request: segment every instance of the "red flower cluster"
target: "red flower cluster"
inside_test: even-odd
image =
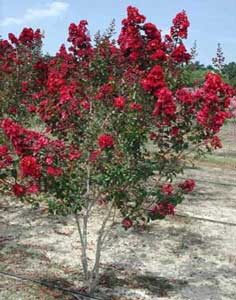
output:
[[[213,149],[222,148],[222,144],[220,138],[218,136],[214,136],[211,140],[210,142],[211,146]]]
[[[34,40],[35,41],[40,41],[41,43],[41,39],[43,36],[40,32],[40,30],[38,29],[34,32],[32,28],[24,28],[19,37],[19,42],[26,45],[31,46]]]
[[[162,187],[162,193],[169,195],[171,195],[173,193],[174,189],[173,185],[171,184],[164,184]]]
[[[187,51],[184,45],[182,44],[178,45],[180,46],[175,47],[171,55],[172,59],[177,63],[188,63],[191,58],[191,56]]]
[[[153,113],[153,115],[157,117],[158,116],[161,114],[166,117],[171,117],[175,115],[176,110],[176,106],[172,93],[168,88],[164,87],[163,88],[156,92],[155,94],[158,98],[157,102],[155,103],[155,107]]]
[[[11,155],[8,154],[9,149],[8,149],[7,145],[0,145],[0,169],[11,165],[13,159]]]
[[[197,99],[193,97],[191,92],[186,88],[182,88],[178,90],[177,90],[175,94],[176,97],[182,104],[187,105],[189,106],[194,104],[196,100]]]
[[[142,50],[143,46],[143,41],[142,36],[140,33],[140,24],[145,22],[145,17],[139,13],[138,9],[134,7],[130,6],[127,8],[128,18],[123,20],[122,23],[123,26],[120,34],[118,40],[118,42],[120,46],[121,51],[125,57],[129,57],[132,61],[137,61],[137,59],[143,56]]]
[[[95,97],[95,100],[104,100],[109,97],[111,96],[112,92],[112,85],[108,83],[106,84],[105,84],[100,87],[99,86],[99,91]]]
[[[76,160],[80,158],[81,156],[81,152],[80,152],[77,150],[72,146],[70,146],[70,148],[68,156],[69,160]]]
[[[62,174],[62,169],[60,168],[54,168],[50,166],[48,167],[47,168],[47,174],[51,176],[61,176]]]
[[[178,184],[178,187],[182,189],[183,191],[187,193],[192,191],[194,189],[195,185],[195,181],[191,179],[187,179],[189,180],[186,180],[182,183]]]
[[[19,38],[16,38],[16,36],[10,32],[8,36],[12,44],[21,44],[25,45],[29,47],[32,47],[33,43],[37,42],[40,43],[43,36],[40,31],[40,29],[38,29],[35,31],[31,28],[24,28],[20,34]]]
[[[175,207],[172,203],[166,202],[164,202],[160,204],[155,204],[151,209],[150,213],[155,216],[157,215],[161,215],[159,216],[164,217],[168,215],[174,215],[175,213]]]
[[[149,91],[156,91],[156,90],[165,86],[164,74],[161,66],[159,65],[155,65],[150,71],[145,79],[142,79],[141,83],[144,90]]]
[[[114,104],[117,109],[121,109],[124,108],[124,107],[126,103],[126,101],[124,97],[120,96],[114,99]]]
[[[130,24],[131,22],[139,24],[144,23],[146,18],[145,17],[145,16],[140,14],[138,9],[136,7],[128,6],[127,9],[128,18],[123,20],[122,23],[123,25]]]
[[[133,111],[141,111],[142,109],[142,105],[139,103],[131,102],[130,105],[130,109]]]
[[[114,144],[112,137],[108,134],[102,134],[104,135],[100,135],[98,139],[98,143],[100,148],[103,150],[104,149],[111,148],[115,145]]]
[[[17,184],[15,184],[12,186],[12,190],[15,195],[19,197],[24,195],[26,192],[26,190],[24,186],[16,183]]]
[[[187,31],[190,24],[185,11],[183,9],[183,11],[177,14],[173,20],[173,25],[171,28],[171,35],[174,37],[187,38],[188,33]]]
[[[72,45],[69,50],[74,52],[76,55],[81,56],[88,55],[89,57],[92,53],[92,49],[91,42],[90,44],[91,39],[88,35],[87,25],[87,21],[83,20],[77,25],[73,23],[71,23],[69,27],[69,33],[68,42],[72,42]]]
[[[133,225],[133,224],[132,220],[128,217],[124,218],[122,221],[122,225],[125,230],[126,230],[132,227]]]
[[[197,114],[197,119],[198,123],[214,133],[218,133],[220,129],[224,123],[225,119],[230,117],[230,113],[225,110],[228,108],[230,103],[229,98],[232,96],[233,92],[232,90],[227,84],[223,83],[219,74],[211,73],[211,72],[206,75],[206,80],[202,89],[201,92],[198,90],[199,97],[195,95],[193,96],[201,100],[202,105]],[[220,95],[224,95],[223,98],[219,97]]]
[[[157,59],[155,60],[165,61],[166,59],[165,48],[163,43],[162,42],[161,37],[161,33],[154,24],[150,23],[145,23],[147,24],[144,24],[143,28],[145,32],[147,41],[146,50],[149,54],[150,52],[150,58],[154,60]]]
[[[39,152],[41,148],[48,144],[49,140],[42,134],[38,133],[34,131],[28,130],[19,125],[12,120],[10,119],[4,119],[1,124],[1,127],[6,136],[8,137],[12,144],[17,155],[22,155],[28,153],[37,153]]]
[[[41,174],[41,167],[38,163],[36,158],[31,156],[24,156],[20,161],[20,171],[23,176],[29,176],[35,179],[39,178]]]

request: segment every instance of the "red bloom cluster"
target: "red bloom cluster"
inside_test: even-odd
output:
[[[142,109],[142,105],[139,103],[131,102],[130,105],[130,109],[133,111],[141,111]]]
[[[173,193],[174,189],[173,185],[171,184],[164,184],[162,187],[162,191],[164,194],[171,195]]]
[[[150,23],[146,23],[143,27],[143,28],[145,32],[147,41],[146,50],[149,54],[150,52],[150,58],[154,60],[156,60],[165,61],[166,59],[165,48],[163,43],[162,42],[161,37],[161,33],[154,24]]]
[[[182,103],[189,106],[194,104],[196,100],[197,99],[193,97],[192,94],[189,90],[185,88],[180,88],[182,89],[177,90],[175,94],[176,98]]]
[[[28,46],[32,46],[33,41],[40,41],[41,43],[41,39],[43,36],[40,32],[40,30],[38,29],[34,32],[32,28],[24,28],[19,37],[19,42]]]
[[[81,56],[88,55],[89,57],[92,53],[92,49],[91,42],[90,44],[91,39],[88,35],[87,25],[87,21],[83,20],[77,25],[73,23],[71,23],[69,27],[69,34],[68,41],[72,43],[73,47],[72,45],[69,50],[73,51],[76,55]]]
[[[36,158],[31,156],[24,156],[20,161],[20,171],[23,176],[29,176],[35,179],[39,178],[41,174],[41,167],[38,163]]]
[[[100,135],[98,139],[98,143],[100,148],[103,150],[104,149],[111,148],[115,145],[114,144],[112,137],[108,134],[102,134],[104,135]]]
[[[138,9],[134,7],[130,6],[127,8],[128,18],[123,20],[122,23],[123,26],[120,34],[118,40],[119,45],[122,52],[125,57],[129,57],[132,61],[137,61],[138,58],[143,56],[142,50],[143,46],[143,41],[142,36],[140,33],[140,24],[145,22],[145,17],[139,13]]]
[[[40,29],[38,29],[35,31],[31,28],[24,28],[17,39],[16,36],[10,32],[8,36],[12,44],[22,44],[29,47],[32,47],[33,43],[37,42],[40,43],[43,36],[40,31]]]
[[[172,59],[177,63],[188,63],[191,58],[191,56],[187,51],[184,45],[182,44],[178,45],[180,46],[175,47],[171,55]]]
[[[10,119],[4,119],[2,122],[1,127],[6,136],[8,137],[12,144],[17,155],[22,155],[28,153],[37,153],[39,152],[41,148],[48,144],[49,140],[42,134],[38,133],[34,131],[28,130],[19,125],[12,120]]]
[[[10,156],[8,152],[9,150],[7,146],[8,145],[0,145],[0,169],[8,166],[11,165],[13,159],[11,155]]]
[[[173,25],[171,28],[171,35],[174,37],[187,38],[188,33],[187,31],[190,24],[185,11],[183,9],[183,11],[177,14],[173,20]]]
[[[17,183],[12,186],[12,190],[15,195],[19,197],[24,195],[26,192],[26,190],[24,186]]]
[[[159,216],[164,217],[168,215],[174,215],[175,213],[175,207],[172,203],[166,202],[162,202],[164,203],[156,204],[151,208],[151,209],[150,213],[155,216],[157,215],[161,215]]]
[[[145,17],[145,16],[140,14],[138,9],[136,7],[128,6],[127,9],[128,19],[124,19],[122,22],[123,25],[130,24],[131,22],[139,24],[144,23],[146,18]]]
[[[199,98],[195,93],[194,97],[200,99],[202,103],[201,109],[197,112],[197,119],[198,123],[214,133],[218,132],[224,123],[225,119],[230,117],[230,113],[225,110],[228,108],[230,103],[229,99],[233,93],[232,89],[226,84],[222,82],[221,78],[219,74],[211,73],[211,72],[206,75],[206,80],[202,89],[201,93],[198,91]],[[223,98],[219,97],[220,95],[224,95]]]
[[[163,116],[170,117],[174,116],[176,111],[176,107],[172,93],[168,88],[164,87],[163,88],[156,92],[155,94],[158,98],[157,103],[156,101],[155,107],[153,113],[154,116],[158,116],[158,115],[162,114]]]
[[[112,85],[108,83],[106,84],[105,84],[100,87],[99,86],[99,90],[96,96],[95,95],[95,100],[104,100],[109,97],[111,96],[112,92]]]
[[[195,181],[191,179],[187,179],[189,180],[186,180],[182,183],[178,184],[178,187],[182,189],[183,191],[187,193],[192,191],[194,189],[195,185]]]
[[[141,83],[144,90],[149,91],[156,91],[156,90],[165,86],[165,82],[164,75],[162,68],[160,65],[155,65],[150,71],[145,79],[142,79]]]
[[[126,101],[124,97],[120,96],[114,99],[114,104],[117,109],[121,109],[124,108]]]
[[[50,166],[48,167],[47,168],[47,174],[51,176],[61,176],[62,174],[62,169],[60,168],[54,168]]]
[[[81,156],[81,152],[80,152],[77,150],[72,146],[70,146],[70,148],[68,156],[69,160],[76,160],[80,158]]]
[[[213,149],[222,148],[222,144],[220,138],[218,136],[214,136],[211,140],[210,142],[211,146]]]
[[[31,183],[28,187],[25,187],[25,186],[21,184],[16,183],[12,186],[12,190],[14,194],[18,197],[23,196],[27,193],[37,193],[39,189],[39,188],[38,184]]]
[[[128,217],[124,218],[122,221],[122,225],[125,230],[126,230],[132,227],[133,225],[133,224],[132,220]]]

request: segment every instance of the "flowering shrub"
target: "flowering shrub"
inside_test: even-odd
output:
[[[191,192],[196,184],[191,178],[179,183],[178,174],[183,172],[188,156],[192,153],[201,153],[222,146],[217,134],[228,116],[229,99],[235,94],[231,87],[223,82],[218,74],[208,73],[202,87],[188,89],[183,74],[183,67],[191,58],[183,43],[183,39],[187,37],[189,22],[185,12],[179,13],[174,19],[169,35],[162,36],[160,31],[154,24],[145,22],[146,18],[140,14],[137,8],[129,6],[127,10],[128,16],[122,22],[122,28],[117,43],[111,39],[111,31],[103,36],[97,35],[94,47],[88,34],[86,21],[70,25],[68,41],[72,44],[68,51],[63,44],[58,53],[48,61],[39,55],[38,61],[33,65],[32,47],[41,37],[39,31],[23,30],[24,34],[19,39],[9,36],[14,47],[8,41],[0,41],[9,49],[10,53],[16,53],[19,47],[30,60],[29,67],[40,72],[30,72],[28,83],[13,80],[15,89],[28,94],[22,98],[14,95],[13,100],[18,105],[13,120],[6,104],[2,115],[1,126],[3,143],[0,148],[0,158],[1,176],[16,196],[26,200],[33,194],[43,193],[48,202],[49,212],[75,215],[82,246],[82,262],[87,289],[92,293],[98,282],[100,253],[107,236],[107,228],[112,211],[118,209],[122,218],[122,226],[126,229],[174,214],[175,208],[183,199],[185,194]],[[95,264],[89,271],[87,252],[87,223],[95,204],[102,205],[105,213],[101,215],[102,223],[98,235]],[[39,117],[45,129],[43,134],[23,127],[20,109],[26,107],[32,115]],[[15,56],[6,59],[4,51],[0,59],[1,66],[8,62],[12,67],[10,74],[15,79],[16,65]],[[3,67],[0,74],[6,80],[6,71]],[[149,178],[155,179],[150,185]],[[36,81],[39,88],[34,88]]]
[[[1,105],[0,116],[2,119],[3,114],[7,114],[22,121],[24,116],[29,111],[35,111],[35,106],[32,101],[35,97],[34,92],[39,91],[44,80],[47,66],[42,57],[41,49],[43,36],[38,28],[35,32],[30,28],[24,28],[18,38],[12,33],[9,34],[9,40],[0,40],[0,101]]]

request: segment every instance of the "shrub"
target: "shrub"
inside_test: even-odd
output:
[[[185,66],[191,57],[184,46],[183,39],[187,37],[189,22],[184,11],[175,16],[169,35],[162,36],[160,31],[154,24],[146,22],[144,16],[134,7],[129,6],[127,10],[128,16],[122,22],[122,28],[117,42],[112,39],[113,26],[104,36],[97,35],[93,46],[87,31],[87,21],[70,25],[68,41],[72,44],[68,51],[63,44],[56,56],[47,61],[40,55],[40,72],[29,75],[33,82],[40,82],[39,88],[33,87],[29,91],[26,103],[34,106],[28,110],[39,117],[46,131],[40,133],[22,125],[22,114],[17,112],[14,121],[10,116],[2,118],[1,125],[3,144],[0,149],[1,163],[1,176],[6,184],[18,198],[27,201],[31,195],[42,193],[47,200],[49,211],[55,214],[73,214],[77,223],[82,249],[82,263],[85,279],[85,285],[90,293],[94,292],[99,280],[99,267],[101,251],[109,233],[110,220],[116,209],[122,217],[121,224],[126,230],[137,224],[144,224],[174,214],[175,208],[183,199],[185,194],[191,192],[196,184],[191,178],[179,183],[178,175],[183,172],[187,160],[194,153],[202,154],[207,151],[221,146],[218,133],[228,115],[229,98],[233,96],[233,89],[223,82],[218,74],[208,73],[202,86],[197,88],[188,88],[183,74]],[[98,230],[94,265],[91,269],[88,264],[87,249],[88,222],[92,211],[96,206],[102,204],[103,208],[101,215],[101,226]],[[23,83],[13,79],[14,89],[19,90]],[[13,99],[20,110],[24,108],[16,95]],[[4,117],[10,111],[4,106]],[[28,46],[23,48],[23,54],[28,51]],[[15,68],[11,73],[15,79]]]

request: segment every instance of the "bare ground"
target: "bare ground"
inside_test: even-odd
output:
[[[170,300],[236,300],[236,164],[230,163],[222,166],[221,156],[225,162],[235,158],[236,142],[230,138],[227,134],[223,133],[223,139],[228,140],[227,147],[215,155],[214,163],[205,161],[201,162],[197,168],[187,170],[185,176],[193,178],[197,181],[196,191],[182,204],[178,208],[178,213],[189,217],[177,216],[151,224],[146,230],[137,230],[124,231],[119,224],[115,225],[103,255],[102,268],[102,276],[98,295],[103,299],[124,300],[153,300],[157,299]],[[68,288],[78,289],[81,281],[81,273],[79,262],[80,244],[73,219],[49,216],[40,209],[35,210],[20,203],[11,202],[11,199],[2,199],[0,203],[0,271],[18,274],[34,279],[42,280]],[[31,283],[11,278],[0,274],[0,300],[52,300],[56,299],[71,300],[75,298],[71,295]],[[94,247],[92,240],[96,231],[96,225],[99,221],[99,214],[95,214],[93,221],[90,226],[90,241],[89,246],[92,254]],[[194,216],[209,219],[204,221],[193,218]],[[223,224],[209,221],[223,221],[230,224]]]

